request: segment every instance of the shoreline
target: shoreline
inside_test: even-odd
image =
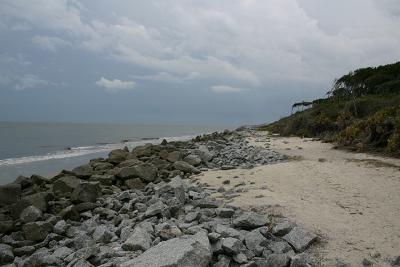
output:
[[[132,262],[137,264],[153,253],[160,253],[157,249],[166,242],[180,242],[203,232],[209,236],[204,256],[208,263],[196,263],[199,267],[211,264],[241,263],[256,266],[275,261],[296,266],[341,266],[359,266],[364,260],[380,266],[389,266],[398,255],[390,246],[396,247],[400,242],[400,237],[393,236],[393,243],[386,239],[400,230],[372,235],[366,241],[364,231],[348,240],[349,233],[340,227],[359,233],[360,225],[367,230],[375,223],[379,229],[383,222],[374,222],[374,216],[368,216],[364,224],[360,223],[369,212],[364,209],[361,215],[353,212],[360,204],[352,205],[353,196],[332,194],[348,187],[353,195],[354,183],[338,186],[329,170],[336,172],[351,170],[356,171],[345,178],[351,181],[360,170],[366,171],[365,175],[377,173],[384,177],[388,168],[395,174],[396,169],[386,164],[398,164],[395,158],[387,160],[360,153],[356,154],[331,149],[331,145],[306,139],[269,136],[248,129],[240,131],[228,131],[200,136],[188,141],[162,142],[158,145],[149,144],[129,150],[116,149],[106,159],[92,159],[89,164],[77,167],[71,171],[63,171],[48,180],[41,177],[21,178],[16,182],[20,187],[21,196],[0,209],[1,241],[14,256],[13,261],[29,263],[36,261],[37,250],[45,251],[44,257],[60,262],[64,260],[52,256],[68,249],[69,256],[64,264],[73,262],[81,249],[73,244],[79,242],[71,233],[79,232],[105,250],[113,249],[119,252],[111,258],[104,256],[94,259],[94,249],[83,261],[98,266],[132,266]],[[27,234],[23,227],[34,225],[46,233],[36,240],[25,240]],[[33,207],[28,205],[33,205],[41,216],[30,222],[22,221],[20,214]],[[234,253],[221,247],[226,238],[232,238],[241,248]],[[235,220],[248,215],[252,218],[246,218],[246,222],[263,221],[248,228],[235,224]],[[141,248],[138,244],[126,244],[130,238],[151,240],[150,245]],[[385,218],[386,227],[396,227],[397,215]],[[110,236],[105,243],[94,234],[97,228],[103,229],[100,236]],[[365,247],[369,240],[376,242],[377,250]],[[395,191],[400,187],[400,181],[387,185]],[[175,215],[169,207],[167,213],[161,212],[167,206],[179,208]],[[50,222],[51,230],[42,229],[42,222]],[[147,236],[142,229],[148,229],[149,222],[152,229]],[[343,160],[343,155],[349,160],[338,165],[337,159]],[[390,204],[381,214],[389,213],[392,208]],[[301,244],[290,239],[291,232]],[[339,204],[334,197],[340,197],[345,201]],[[66,228],[62,231],[57,230],[60,223]],[[79,191],[82,185],[89,186],[83,191]],[[18,232],[21,240],[13,240]],[[86,229],[89,221],[94,228]],[[356,198],[364,197],[361,190]],[[385,242],[380,241],[379,234],[385,238]],[[253,239],[258,240],[255,244],[250,244]],[[394,199],[393,205],[400,202]],[[314,183],[322,187],[313,187]]]
[[[162,142],[156,145],[148,144],[136,147],[132,151],[125,148],[111,151],[107,158],[92,159],[88,164],[77,167],[70,171],[63,171],[49,179],[36,175],[29,177],[20,177],[13,183],[0,187],[0,218],[2,262],[13,263],[19,266],[42,265],[99,266],[212,266],[238,265],[261,266],[274,262],[281,265],[308,266],[312,256],[304,251],[318,239],[315,234],[293,224],[271,224],[269,216],[260,212],[250,211],[228,205],[210,196],[213,191],[189,179],[194,175],[213,169],[232,170],[236,168],[251,169],[260,164],[269,164],[285,160],[283,156],[271,150],[249,146],[245,139],[252,134],[248,131],[227,131],[199,136],[190,141]],[[156,259],[160,253],[164,255],[161,261]]]

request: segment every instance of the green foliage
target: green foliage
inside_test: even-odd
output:
[[[329,137],[329,141],[334,141],[341,145],[355,147],[360,150],[366,149],[383,151],[391,154],[400,156],[400,62],[374,68],[365,68],[356,70],[337,79],[327,98],[314,100],[312,108],[299,112],[263,127],[259,129],[279,133],[284,136],[295,135],[309,137]]]

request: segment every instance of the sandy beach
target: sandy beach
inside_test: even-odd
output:
[[[212,170],[199,174],[195,178],[215,189],[222,187],[226,190],[233,189],[238,191],[235,198],[228,199],[221,193],[216,192],[214,196],[224,200],[232,205],[248,209],[260,210],[279,221],[282,217],[286,217],[297,224],[318,233],[320,240],[318,245],[313,247],[313,254],[318,258],[320,266],[336,266],[337,259],[354,266],[361,266],[363,261],[372,263],[376,266],[391,266],[390,261],[399,254],[400,236],[400,160],[359,153],[354,153],[333,149],[332,145],[309,139],[272,137],[263,135],[248,139],[253,146],[266,146],[289,157],[288,162],[259,166],[252,169]]]

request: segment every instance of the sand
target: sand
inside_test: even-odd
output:
[[[260,138],[252,138],[248,141],[254,145],[265,146],[269,144],[271,148],[290,157],[287,162],[257,167],[249,170],[242,169],[222,171],[208,171],[197,176],[201,182],[207,183],[213,188],[219,188],[225,180],[230,179],[230,185],[223,185],[226,189],[235,188],[243,191],[235,198],[226,201],[233,205],[248,209],[256,208],[263,211],[277,220],[283,216],[288,218],[295,223],[318,233],[321,241],[310,250],[319,261],[318,266],[335,266],[337,257],[354,266],[361,266],[362,259],[368,259],[377,266],[390,266],[389,261],[400,254],[400,160],[359,153],[353,153],[333,149],[332,145],[308,139],[272,137],[268,144],[266,134]],[[221,193],[215,193],[216,197],[222,198]],[[234,186],[242,182],[246,184],[242,186]]]

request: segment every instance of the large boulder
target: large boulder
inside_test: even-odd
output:
[[[253,212],[245,212],[234,220],[233,221],[233,226],[248,230],[260,227],[265,225],[269,222],[263,215]]]
[[[53,184],[53,191],[56,196],[69,196],[74,189],[76,189],[81,182],[81,180],[73,176],[63,176],[55,181]]]
[[[95,172],[92,167],[88,164],[87,164],[76,167],[72,171],[72,173],[76,176],[83,179],[89,178],[91,175],[95,174]]]
[[[283,237],[283,239],[287,241],[296,251],[297,252],[302,252],[310,246],[317,238],[317,236],[313,233],[306,230],[300,227],[294,227],[288,234]]]
[[[95,202],[98,197],[101,196],[101,188],[98,182],[85,182],[79,184],[72,193],[71,196],[71,201],[75,203],[88,202]]]
[[[145,182],[150,183],[148,182],[153,182],[156,178],[158,173],[158,169],[153,164],[149,163],[144,163],[139,165],[128,167],[121,168],[117,174],[117,177],[124,179],[140,178]]]
[[[128,187],[130,189],[136,189],[140,190],[145,188],[146,184],[144,183],[143,182],[140,178],[132,178],[134,179],[129,179],[125,181],[125,183]]]
[[[37,222],[33,222],[25,224],[22,228],[26,239],[28,240],[35,241],[43,241],[52,230],[52,226],[51,223],[43,221],[39,221]]]
[[[14,204],[10,206],[10,208],[11,216],[15,219],[20,217],[22,211],[29,206],[34,206],[44,212],[47,210],[48,205],[47,203],[52,200],[54,196],[51,193],[47,192],[39,192],[41,193],[37,193],[23,197],[23,198]]]
[[[179,170],[185,173],[192,173],[197,174],[201,172],[196,168],[188,163],[184,161],[176,161],[175,163],[174,161],[173,167],[177,170]]]
[[[200,157],[198,155],[194,155],[192,154],[187,156],[183,159],[183,160],[191,165],[195,166],[199,166],[200,165],[202,161]]]
[[[123,149],[115,149],[117,150],[113,150],[109,153],[107,161],[113,164],[118,164],[126,160],[127,156],[128,156],[129,152]]]
[[[167,241],[161,242],[157,245],[149,249],[139,256],[120,265],[122,267],[129,267],[133,266],[138,267],[194,267],[192,266],[201,267],[209,266],[211,259],[211,255],[210,244],[208,240],[207,234],[203,232],[200,232],[192,236],[184,236],[177,238],[171,239]]]
[[[174,152],[170,152],[167,157],[166,160],[168,160],[168,161],[173,163],[182,159],[182,155],[181,152],[177,151],[172,151]]]
[[[11,183],[13,184],[9,184],[0,186],[0,206],[12,204],[20,200],[21,196],[21,185],[16,183]]]

